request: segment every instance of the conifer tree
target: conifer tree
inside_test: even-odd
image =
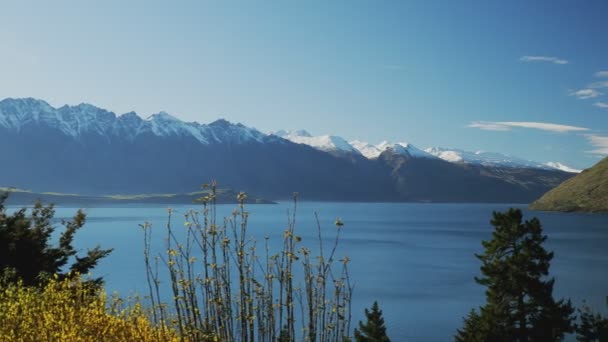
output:
[[[23,208],[9,215],[6,211],[4,203],[9,194],[0,194],[0,274],[4,281],[14,281],[19,279],[26,285],[39,285],[48,277],[56,275],[62,278],[74,273],[85,274],[95,267],[98,261],[110,253],[112,249],[101,249],[99,246],[89,250],[82,256],[78,256],[76,250],[72,244],[76,232],[83,227],[86,221],[86,216],[82,209],[78,211],[71,221],[63,222],[65,229],[59,237],[58,245],[52,245],[50,241],[55,230],[54,221],[55,211],[53,205],[44,206],[38,201],[31,210]],[[101,283],[102,279],[98,278],[91,281],[97,284]],[[64,268],[72,261],[68,269]]]
[[[359,323],[359,329],[355,329],[354,333],[355,341],[358,342],[391,342],[386,333],[386,329],[382,315],[382,311],[380,310],[377,302],[375,301],[371,309],[371,313],[368,309],[365,309],[365,314],[367,321],[364,325],[360,320]]]
[[[608,342],[608,318],[604,318],[599,314],[594,314],[588,306],[583,306],[583,308],[579,310],[580,323],[577,327],[577,341],[582,342]]]
[[[456,341],[554,341],[561,340],[565,333],[573,332],[573,315],[574,310],[569,301],[555,300],[552,295],[554,283],[554,279],[548,278],[550,263],[554,254],[545,250],[542,245],[548,238],[543,234],[540,221],[536,218],[522,223],[523,216],[521,210],[513,208],[504,213],[494,212],[491,223],[495,228],[490,241],[481,241],[485,251],[476,257],[482,262],[481,271],[483,277],[475,278],[476,282],[486,287],[486,304],[480,308],[479,314],[473,311],[465,320],[464,327],[457,332]]]

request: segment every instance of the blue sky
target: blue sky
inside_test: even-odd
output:
[[[184,120],[207,123],[221,117],[265,131],[305,128],[314,134],[330,134],[377,143],[382,140],[407,141],[421,147],[438,146],[501,152],[544,162],[559,161],[578,168],[589,167],[608,153],[608,1],[367,1],[243,2],[223,1],[24,1],[4,1],[0,6],[0,97],[37,97],[56,106],[88,102],[121,114],[135,109],[142,117],[164,110]]]

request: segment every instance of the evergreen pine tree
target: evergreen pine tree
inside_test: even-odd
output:
[[[54,246],[49,242],[55,229],[53,220],[55,212],[53,205],[44,206],[38,201],[30,212],[27,208],[23,208],[10,215],[6,212],[4,203],[8,195],[0,193],[0,272],[4,281],[14,281],[18,279],[23,281],[25,285],[39,285],[49,276],[57,275],[61,278],[74,273],[85,274],[95,267],[98,261],[110,253],[112,249],[103,249],[99,247],[89,250],[85,256],[79,256],[72,244],[75,233],[85,224],[86,216],[83,211],[79,210],[71,221],[63,222],[65,230],[59,237],[58,244]],[[100,277],[91,281],[98,284],[102,281]],[[64,268],[71,260],[72,262],[68,269]]]
[[[547,279],[553,253],[545,250],[542,245],[548,238],[542,234],[541,222],[537,218],[522,223],[523,213],[518,209],[511,209],[504,213],[494,212],[491,223],[495,228],[490,241],[483,241],[484,253],[475,256],[482,262],[481,271],[483,277],[475,278],[476,282],[486,287],[486,304],[480,308],[479,313],[473,312],[465,319],[464,326],[457,334],[456,341],[552,341],[561,340],[565,333],[573,332],[573,309],[569,301],[555,300],[552,295],[554,283],[554,279]]]
[[[358,342],[390,342],[390,340],[386,334],[386,328],[384,324],[384,320],[382,316],[382,312],[379,308],[378,304],[375,300],[371,309],[371,313],[368,309],[365,309],[365,315],[368,321],[364,324],[359,320],[359,329],[355,329],[354,333],[355,341]]]
[[[464,320],[464,326],[462,330],[458,330],[458,333],[455,338],[455,342],[472,342],[495,341],[499,342],[502,341],[508,341],[508,339],[503,338],[501,332],[497,328],[488,318],[482,319],[480,315],[475,310],[471,310],[468,316]]]
[[[588,306],[583,306],[583,308],[579,310],[580,323],[577,327],[577,341],[582,342],[608,342],[608,318],[604,318],[599,314],[594,314]]]

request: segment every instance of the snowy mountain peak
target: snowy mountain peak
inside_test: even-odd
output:
[[[209,126],[224,127],[228,127],[233,124],[222,118],[220,118],[210,123]]]
[[[384,141],[376,146],[382,151],[390,150],[398,154],[407,155],[414,158],[435,158],[435,157],[418,148],[411,144],[406,142],[402,142],[394,143]]]
[[[488,166],[489,167],[501,167],[518,168],[522,167],[526,168],[545,169],[552,169],[552,167],[536,162],[517,157],[499,153],[482,151],[471,152],[458,149],[436,147],[424,149],[426,152],[446,161],[454,163],[461,163]]]
[[[114,126],[123,126],[134,130],[139,128],[144,120],[138,116],[135,112],[132,111],[118,116]]]
[[[70,108],[74,108],[79,110],[92,112],[97,111],[106,111],[89,103],[81,103],[75,106],[70,106],[66,105],[61,108],[66,108],[66,107]]]
[[[0,127],[4,127],[18,131],[20,131],[23,126],[34,123],[43,122],[49,122],[55,127],[59,126],[61,119],[54,108],[44,101],[31,98],[22,98],[20,99],[8,98],[0,101]]]
[[[239,123],[234,124],[224,119],[219,119],[207,125],[200,125],[200,131],[211,137],[210,140],[225,143],[241,143],[250,141],[263,142],[266,137],[266,135],[254,128],[251,128]]]
[[[33,98],[6,98],[0,102],[0,117],[12,117],[15,119],[33,119],[38,117],[40,113],[50,112],[55,110],[48,103],[42,100],[38,100]]]
[[[39,99],[29,97],[27,98],[6,98],[0,101],[0,103],[3,107],[8,106],[12,107],[16,109],[31,109],[35,108],[48,109],[53,109],[47,102]]]
[[[459,163],[464,161],[462,154],[463,151],[459,150],[451,150],[434,147],[425,149],[425,153],[426,152],[446,161],[454,163]]]
[[[558,162],[548,162],[544,164],[552,168],[560,170],[566,172],[574,173],[578,173],[582,172],[582,170],[573,168]]]
[[[241,124],[233,124],[223,119],[218,120],[208,125],[204,125],[194,122],[185,122],[163,111],[149,116],[145,120],[138,116],[134,111],[118,116],[114,113],[90,104],[84,103],[74,106],[65,105],[59,108],[54,108],[44,101],[31,98],[19,99],[8,98],[0,101],[0,128],[4,127],[18,132],[24,126],[30,124],[40,125],[56,129],[78,140],[89,134],[95,134],[103,137],[107,140],[119,138],[131,141],[143,134],[152,134],[158,136],[176,136],[195,139],[204,144],[213,143],[240,143],[252,141],[262,142],[266,135],[252,128],[247,127]]]
[[[354,140],[349,142],[351,146],[352,146],[356,149],[365,157],[369,159],[372,159],[378,157],[380,153],[381,153],[377,147],[373,145],[363,141],[358,140]]]
[[[150,115],[146,120],[151,121],[158,120],[156,121],[171,122],[180,122],[181,124],[181,120],[180,120],[175,117],[164,111],[163,111],[158,112],[158,113]]]
[[[396,154],[405,155],[416,158],[435,158],[435,157],[421,150],[409,143],[404,142],[394,143],[387,141],[383,141],[377,145],[373,145],[359,140],[354,140],[349,143],[368,159],[372,159],[376,158],[385,151],[389,151]]]
[[[387,141],[383,141],[376,145],[376,147],[380,153],[387,151],[390,151],[397,154],[407,154],[407,149],[400,145],[401,144],[394,143]]]
[[[164,111],[148,116],[146,120],[149,124],[151,130],[155,135],[164,137],[169,136],[190,136],[202,142],[207,141],[200,134],[200,132],[192,129],[192,127]]]
[[[132,119],[137,118],[141,120],[141,119],[137,114],[136,112],[132,111],[119,115],[118,118],[127,119],[131,120]]]
[[[327,152],[337,153],[360,154],[358,150],[352,146],[344,139],[338,136],[329,135],[313,136],[305,130],[282,130],[272,133],[272,134],[291,141],[295,143],[308,145],[316,149]]]

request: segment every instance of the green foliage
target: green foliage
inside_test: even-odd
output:
[[[599,314],[594,314],[588,306],[583,306],[583,308],[579,310],[580,323],[577,327],[577,341],[582,342],[608,342],[608,318],[604,318]]]
[[[98,261],[110,253],[112,249],[103,249],[97,247],[88,251],[85,256],[78,256],[76,251],[72,244],[75,234],[85,224],[86,216],[84,212],[79,210],[70,222],[62,222],[66,230],[60,235],[58,245],[51,245],[50,240],[55,229],[53,223],[55,211],[53,205],[44,206],[38,201],[30,211],[26,208],[19,209],[11,215],[7,214],[4,204],[8,194],[0,194],[0,270],[4,281],[13,281],[20,279],[26,285],[39,285],[51,276],[56,275],[63,278],[70,274],[85,274],[95,267]],[[66,271],[66,267],[73,257],[73,262]],[[100,284],[102,278],[98,278],[93,281]]]
[[[354,333],[355,341],[358,342],[391,342],[386,333],[386,327],[382,316],[382,312],[379,308],[378,303],[375,301],[372,306],[371,311],[365,308],[365,315],[367,320],[364,325],[360,320],[359,325],[359,329],[355,329]]]
[[[494,341],[507,341],[507,339],[503,338],[498,330],[491,327],[498,328],[498,327],[491,323],[488,318],[484,319],[474,310],[472,310],[464,320],[464,326],[462,330],[459,330],[455,338],[455,341],[460,342],[471,342]]]
[[[475,279],[480,284],[487,287],[486,294],[486,304],[480,308],[479,314],[473,311],[465,320],[464,327],[457,332],[456,341],[550,341],[561,340],[565,333],[573,332],[573,309],[570,303],[562,300],[556,301],[552,296],[554,279],[547,279],[553,253],[545,250],[542,245],[548,238],[542,234],[541,222],[536,218],[522,223],[523,213],[518,209],[511,209],[504,213],[494,212],[491,223],[495,228],[491,241],[483,241],[484,253],[475,256],[482,262],[481,271],[483,276]]]
[[[290,334],[288,329],[287,326],[284,326],[281,330],[278,337],[277,342],[292,342],[294,341],[292,337],[289,336]]]

